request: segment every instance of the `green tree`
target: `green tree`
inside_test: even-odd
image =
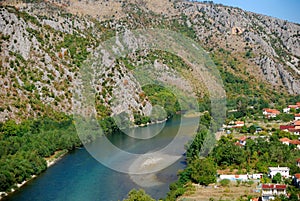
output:
[[[252,134],[254,134],[256,131],[256,126],[252,125],[248,128],[248,132]]]
[[[216,178],[217,170],[215,163],[210,158],[207,158],[203,159],[196,159],[193,161],[191,163],[189,167],[191,170],[191,180],[195,182],[206,186],[212,183],[214,183],[216,182]]]
[[[282,177],[280,173],[278,173],[274,175],[272,179],[272,182],[275,183],[280,183],[282,181]]]
[[[228,179],[223,179],[220,181],[220,185],[224,187],[229,185],[230,184],[230,180]],[[240,181],[239,179],[238,181]]]
[[[146,194],[144,190],[141,189],[139,190],[134,189],[132,190],[128,193],[128,197],[127,199],[123,199],[123,201],[155,201],[155,199],[153,199],[150,195]]]

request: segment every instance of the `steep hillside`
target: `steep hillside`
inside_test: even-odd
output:
[[[46,115],[52,115],[54,111],[72,113],[72,94],[81,84],[80,69],[84,68],[84,63],[88,57],[96,53],[98,46],[104,41],[120,33],[140,28],[159,28],[168,29],[179,32],[198,42],[209,54],[220,71],[226,89],[229,106],[235,107],[235,99],[240,96],[248,97],[249,104],[254,104],[260,101],[271,102],[286,101],[287,96],[300,94],[300,26],[286,21],[244,11],[240,9],[211,4],[179,1],[136,1],[132,0],[116,1],[109,0],[89,1],[35,1],[35,3],[24,3],[16,1],[3,1],[0,10],[1,49],[0,110],[0,121],[11,119],[21,120],[25,118]],[[144,56],[144,60],[171,68],[188,65],[179,58],[177,63],[169,62],[171,56],[167,54],[157,54],[147,51],[138,55],[130,55],[122,61],[112,61],[112,68],[103,69],[99,82],[95,84],[97,109],[99,117],[104,117],[124,110],[129,113],[132,120],[134,112],[143,115],[148,115],[151,108],[151,100],[143,93],[143,89],[130,72],[137,66],[137,58]],[[207,93],[203,87],[195,82],[193,90],[203,102],[207,97]],[[166,78],[171,83],[180,82],[173,71]],[[122,108],[112,106],[113,96],[117,96],[122,104]],[[113,88],[117,86],[122,86],[118,96]],[[192,73],[185,72],[185,78],[191,77]]]

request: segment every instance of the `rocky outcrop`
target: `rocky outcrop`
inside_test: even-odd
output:
[[[300,26],[286,21],[241,10],[241,9],[206,3],[179,1],[137,1],[133,0],[111,1],[79,1],[75,0],[67,1],[53,1],[29,4],[10,2],[16,7],[4,6],[0,7],[1,55],[0,86],[0,122],[10,118],[37,116],[47,112],[50,107],[58,111],[72,113],[72,96],[74,91],[80,92],[79,87],[82,83],[79,71],[84,68],[84,63],[91,55],[99,53],[97,49],[102,42],[119,32],[132,29],[150,27],[164,27],[171,24],[175,21],[181,26],[186,26],[195,33],[198,40],[207,50],[215,51],[219,49],[233,55],[237,61],[242,62],[254,69],[251,75],[276,87],[283,87],[291,94],[300,94],[300,39]],[[150,113],[152,107],[149,101],[143,96],[141,87],[135,79],[131,71],[108,56],[102,61],[108,66],[99,72],[97,81],[94,86],[100,102],[104,107],[108,107],[113,115],[124,111],[131,114],[131,120],[133,111],[146,115]],[[154,66],[160,74],[156,76],[163,82],[174,85],[191,92],[190,86],[175,73],[170,67],[159,61],[155,61]],[[128,46],[134,50],[135,42],[130,39],[130,31],[125,32],[125,40],[128,33]],[[101,8],[104,12],[100,12],[96,8]],[[235,73],[236,69],[231,69],[231,73]],[[84,97],[83,93],[76,95]],[[7,1],[0,4],[10,3]]]

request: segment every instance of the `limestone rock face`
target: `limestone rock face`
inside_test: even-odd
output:
[[[198,41],[208,51],[222,50],[234,56],[238,62],[245,63],[245,71],[261,82],[267,82],[272,86],[279,88],[292,94],[300,94],[300,25],[275,18],[244,11],[241,9],[208,3],[192,2],[176,0],[138,0],[90,0],[86,1],[70,0],[60,0],[42,1],[38,3],[24,3],[13,0],[0,2],[0,41],[1,54],[0,103],[0,121],[4,121],[10,118],[27,117],[33,117],[49,112],[49,108],[68,113],[72,113],[72,107],[80,102],[73,101],[74,95],[84,98],[79,89],[82,84],[82,78],[79,72],[86,67],[88,59],[100,53],[97,48],[105,41],[120,32],[125,33],[125,42],[133,51],[137,47],[131,36],[131,29],[158,27],[163,28],[176,25],[180,28],[184,26],[195,34]],[[134,111],[147,116],[151,111],[152,107],[147,97],[142,97],[143,90],[128,67],[109,57],[104,55],[102,62],[108,66],[100,70],[94,84],[96,97],[105,113],[113,115],[125,111],[130,113],[131,120]],[[156,59],[154,64],[159,76],[160,81],[179,86],[183,89],[192,93],[190,86],[173,72],[171,67]]]

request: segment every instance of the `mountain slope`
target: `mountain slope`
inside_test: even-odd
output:
[[[248,97],[248,102],[253,104],[261,100],[271,103],[279,100],[286,101],[286,96],[300,94],[299,64],[300,54],[300,26],[286,21],[244,11],[240,9],[207,3],[201,3],[178,1],[136,1],[132,0],[122,1],[38,1],[34,3],[23,3],[12,1],[5,1],[0,10],[1,50],[1,61],[0,121],[11,119],[21,120],[25,118],[50,115],[56,110],[71,114],[72,108],[72,91],[79,87],[81,82],[79,72],[85,60],[95,52],[100,43],[114,36],[116,32],[122,32],[142,28],[161,28],[174,30],[194,39],[208,52],[220,71],[224,82],[230,105],[234,107],[236,98],[240,96]],[[112,108],[111,104],[115,85],[126,80],[127,86],[121,89],[121,94],[125,94],[123,102],[127,112],[133,117],[134,111],[146,116],[151,108],[151,101],[146,97],[141,95],[143,91],[141,87],[132,76],[130,67],[138,56],[134,54],[130,60],[130,54],[127,62],[118,64],[114,63],[114,68],[105,70],[101,77],[102,81],[95,86],[98,95],[97,104],[99,117],[118,113],[117,108]],[[204,99],[207,94],[204,89],[200,89],[199,98]],[[165,64],[168,58],[158,58],[154,62]],[[152,57],[149,52],[146,57]],[[178,60],[184,65],[184,61]],[[169,67],[175,67],[168,63]]]

